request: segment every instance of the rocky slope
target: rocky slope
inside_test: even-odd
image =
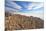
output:
[[[15,30],[28,29],[39,29],[44,27],[44,21],[41,19],[36,17],[30,16],[30,17],[22,15],[16,14],[14,15],[6,16],[5,19],[5,30]]]

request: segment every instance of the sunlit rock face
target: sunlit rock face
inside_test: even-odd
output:
[[[39,29],[44,27],[44,21],[41,19],[36,17],[30,16],[30,17],[22,15],[17,14],[10,16],[4,18],[6,18],[5,21],[6,19],[5,24],[6,27],[4,28],[7,30],[19,30],[32,29]]]

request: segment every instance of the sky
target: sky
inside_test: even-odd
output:
[[[29,1],[34,2],[44,2],[44,0],[6,0],[9,1],[28,1],[31,2]]]
[[[19,14],[29,16],[39,17],[43,19],[43,13],[44,7],[43,6],[43,2],[35,2],[23,1],[15,1],[11,0],[13,1],[9,0],[10,1],[6,0],[5,3],[5,7],[6,11],[12,12],[14,14]]]

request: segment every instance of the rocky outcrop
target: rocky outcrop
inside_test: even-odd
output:
[[[28,29],[39,29],[44,27],[44,21],[41,19],[36,17],[30,16],[30,17],[22,15],[16,14],[11,16],[5,17],[5,29],[8,30],[15,30]]]

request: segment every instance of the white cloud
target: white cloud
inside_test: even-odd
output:
[[[37,4],[33,6],[34,8],[32,9],[38,9],[42,7],[43,7],[43,3],[35,3]],[[33,4],[32,3],[32,5],[33,5]]]
[[[11,1],[7,1],[7,3],[6,4],[11,7],[16,9],[21,10],[22,7],[19,5]]]
[[[12,6],[11,7],[13,6],[14,8],[22,10],[21,9],[22,7],[17,4],[13,2],[11,2]]]
[[[20,9],[23,8],[15,3],[12,3],[14,4],[14,8],[22,10]]]
[[[31,10],[32,8],[31,4],[30,3],[27,7],[27,10]]]
[[[33,10],[38,9],[42,7],[43,7],[43,3],[35,2],[33,2],[31,3],[27,6],[28,11],[29,10],[35,9]]]

